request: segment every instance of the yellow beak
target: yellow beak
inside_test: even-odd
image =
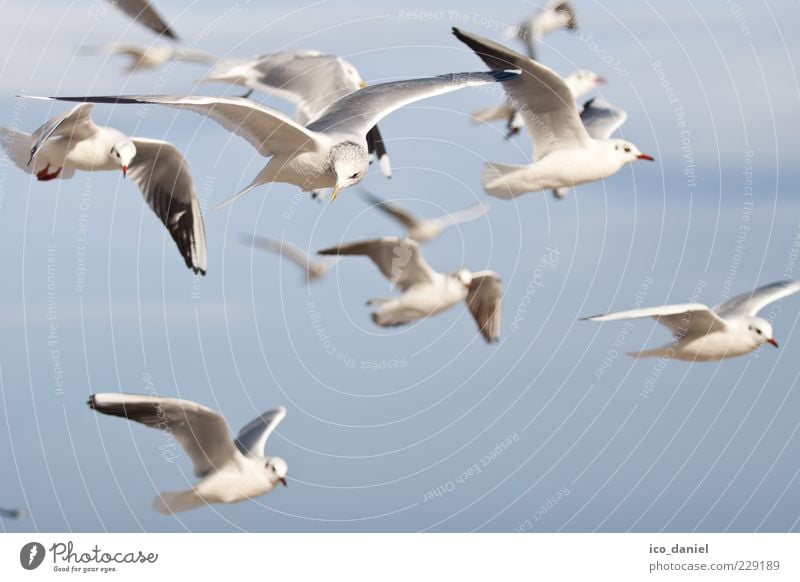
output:
[[[335,186],[337,187],[334,187],[331,193],[330,202],[333,202],[336,198],[341,188],[339,186]]]
[[[359,85],[362,90],[368,86],[363,80],[359,82]]]

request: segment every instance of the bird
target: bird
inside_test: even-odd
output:
[[[202,214],[188,166],[179,151],[169,142],[138,137],[129,137],[114,128],[97,126],[91,118],[93,104],[85,103],[76,106],[51,119],[31,134],[0,126],[0,145],[15,164],[24,171],[35,175],[39,181],[72,178],[76,170],[91,171],[120,170],[138,186],[146,202],[169,231],[188,267],[196,274],[205,275],[207,268],[207,252]]]
[[[231,438],[226,419],[217,412],[191,401],[147,395],[120,393],[97,393],[91,395],[87,403],[91,409],[103,414],[120,417],[168,432],[185,450],[194,464],[194,475],[200,479],[192,488],[181,491],[163,492],[154,499],[153,508],[163,514],[175,513],[214,503],[233,503],[256,497],[271,491],[280,483],[285,487],[288,465],[281,457],[265,456],[265,446],[269,437],[286,415],[286,408],[280,407],[265,412],[242,428],[235,439]]]
[[[338,262],[338,258],[325,257],[321,260],[314,260],[306,253],[298,247],[286,241],[278,241],[263,237],[249,236],[243,236],[242,241],[253,247],[273,252],[285,257],[300,267],[303,271],[305,276],[306,282],[310,283],[319,280],[325,276],[333,265]]]
[[[341,190],[358,184],[365,176],[369,162],[366,134],[378,121],[398,108],[423,99],[471,86],[480,86],[519,75],[519,71],[492,71],[475,73],[448,74],[435,77],[389,82],[370,86],[342,97],[324,111],[322,116],[304,127],[283,113],[241,97],[171,96],[124,96],[50,97],[55,100],[101,103],[149,103],[193,111],[210,118],[226,129],[245,139],[264,156],[271,159],[247,187],[217,207],[223,207],[237,200],[260,185],[272,182],[291,183],[306,191],[332,187],[330,200],[334,200]]]
[[[768,343],[777,348],[778,344],[774,337],[771,322],[756,315],[771,303],[800,291],[800,282],[779,281],[734,297],[712,308],[700,303],[681,304],[644,308],[583,318],[585,320],[602,322],[651,317],[671,331],[674,337],[672,342],[658,348],[627,353],[632,357],[639,358],[656,357],[689,361],[715,361],[745,355]]]
[[[111,4],[119,9],[133,19],[151,30],[157,34],[167,37],[173,40],[178,40],[177,36],[171,28],[163,19],[148,0],[106,0]]]
[[[0,518],[7,519],[21,519],[27,517],[28,513],[27,510],[19,508],[10,509],[2,508],[0,506]]]
[[[296,106],[295,120],[303,126],[319,118],[326,108],[342,97],[368,86],[351,63],[340,57],[313,50],[300,50],[277,52],[259,56],[251,60],[227,59],[219,62],[199,83],[223,82],[245,87],[249,90],[242,96],[248,97],[255,91],[284,99]],[[382,136],[376,124],[366,133],[369,153],[374,154],[384,175],[391,178],[391,165]]]
[[[168,46],[145,46],[128,43],[111,43],[106,45],[82,47],[81,54],[105,54],[126,56],[130,58],[129,62],[124,72],[129,74],[141,71],[157,69],[171,61],[181,61],[213,65],[218,59],[213,55],[204,51],[186,48],[175,48]]]
[[[596,139],[590,136],[583,124],[569,88],[555,72],[535,61],[480,36],[453,28],[455,36],[470,47],[490,68],[516,68],[522,70],[522,75],[503,81],[504,87],[515,107],[522,112],[528,131],[533,139],[534,153],[533,163],[528,165],[485,163],[481,179],[484,190],[490,195],[504,199],[511,199],[525,193],[565,188],[605,178],[614,174],[626,164],[638,159],[653,161],[651,156],[641,153],[634,144],[622,139]]]
[[[366,191],[362,191],[362,196],[376,208],[384,212],[405,227],[407,231],[406,237],[421,243],[428,242],[438,237],[447,227],[473,220],[485,215],[488,210],[488,205],[484,203],[479,203],[470,207],[432,219],[423,219],[416,216],[409,211],[395,204],[386,201]]]
[[[502,318],[502,299],[503,291],[500,279],[496,273],[488,270],[473,272],[463,268],[451,273],[438,273],[427,264],[416,241],[391,237],[377,239],[360,241],[320,250],[320,255],[361,255],[369,257],[392,284],[403,293],[397,297],[368,300],[367,305],[377,305],[377,310],[371,314],[373,322],[380,327],[400,326],[442,312],[465,300],[481,334],[488,343],[499,341]]]
[[[578,19],[572,7],[568,2],[561,0],[551,0],[546,6],[535,13],[529,18],[516,27],[511,27],[506,30],[506,37],[511,38],[516,37],[525,44],[530,58],[536,58],[536,46],[543,37],[562,28],[575,32],[578,27]]]
[[[507,99],[504,104],[475,111],[471,115],[472,122],[476,125],[493,121],[505,121],[507,129],[506,140],[518,134],[525,126],[524,117]],[[563,79],[572,94],[574,100],[576,101],[600,85],[606,82],[605,78],[594,72],[582,69],[574,72]]]

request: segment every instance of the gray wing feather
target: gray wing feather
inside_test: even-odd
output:
[[[261,457],[265,455],[265,447],[267,440],[277,426],[285,417],[287,411],[283,406],[266,412],[250,422],[241,429],[234,442],[236,446],[243,455],[251,457]]]

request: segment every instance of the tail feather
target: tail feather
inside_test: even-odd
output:
[[[206,504],[192,488],[188,490],[169,492],[163,492],[153,500],[153,508],[161,514],[171,514],[180,512],[195,508]]]
[[[486,162],[481,177],[481,182],[484,189],[489,195],[503,199],[511,199],[531,190],[527,178],[528,171],[530,167],[526,165],[517,165],[501,164]]]
[[[21,131],[5,127],[0,127],[0,146],[5,151],[9,158],[18,167],[28,173],[33,173],[34,169],[34,164],[27,165],[30,159],[31,149],[33,142],[31,135]]]
[[[513,114],[513,110],[506,104],[490,107],[474,111],[471,115],[471,122],[476,125],[493,121],[508,121]]]

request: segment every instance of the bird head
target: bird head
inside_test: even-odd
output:
[[[622,158],[624,164],[636,160],[641,160],[654,161],[654,158],[641,152],[634,144],[625,140],[615,139],[610,140],[617,155]]]
[[[755,347],[759,347],[767,342],[777,348],[778,344],[773,335],[773,330],[770,322],[762,318],[756,317],[748,319],[748,331]]]
[[[606,82],[605,78],[595,72],[587,70],[577,70],[564,79],[574,96],[578,97],[590,92],[598,86]]]
[[[330,166],[335,178],[335,186],[331,194],[331,202],[335,199],[339,191],[359,183],[363,178],[368,168],[369,162],[369,155],[367,149],[353,142],[348,141],[335,145],[331,151],[331,161]]]
[[[265,467],[274,481],[279,482],[286,487],[287,483],[285,478],[288,471],[288,466],[285,460],[279,457],[271,457]]]
[[[123,140],[113,145],[111,149],[111,156],[114,162],[122,168],[123,174],[125,176],[130,165],[135,157],[137,152],[134,143],[130,140]]]

